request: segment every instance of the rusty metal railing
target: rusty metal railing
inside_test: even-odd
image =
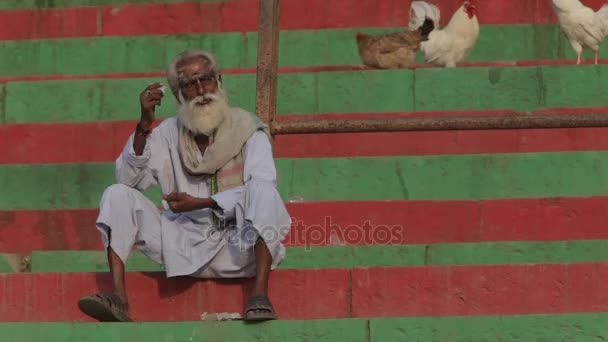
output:
[[[363,132],[426,131],[451,130],[486,130],[509,129],[535,129],[558,128],[575,128],[608,127],[608,114],[594,114],[526,115],[481,116],[461,117],[423,117],[368,119],[337,119],[273,121],[271,125],[272,135],[289,134],[334,133]]]
[[[408,118],[333,120],[328,119],[306,120],[275,121],[276,107],[279,32],[280,0],[260,0],[257,77],[256,82],[256,111],[262,120],[270,126],[272,135],[291,134],[365,132],[422,131],[453,130],[482,130],[517,129],[574,128],[608,127],[608,114],[570,114],[548,115],[522,115],[455,117],[412,117]]]

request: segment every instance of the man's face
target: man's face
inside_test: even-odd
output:
[[[177,65],[179,80],[179,86],[185,101],[189,102],[198,96],[215,93],[218,85],[217,80],[217,75],[209,71],[209,63],[204,59],[198,58],[186,61],[181,65]],[[209,99],[205,99],[200,101],[197,105],[207,105],[213,100]]]
[[[182,65],[177,64],[178,78],[180,90],[178,97],[179,102],[178,107],[180,120],[185,127],[196,134],[203,134],[209,136],[216,130],[223,121],[226,114],[230,109],[228,104],[227,97],[222,86],[218,81],[218,75],[211,72],[206,59],[192,59],[184,62]]]

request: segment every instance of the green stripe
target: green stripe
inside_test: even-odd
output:
[[[33,165],[0,165],[0,186],[3,190],[3,194],[0,198],[0,206],[1,210],[16,209],[41,209],[78,208],[97,207],[102,193],[105,188],[115,182],[114,175],[114,165],[109,163],[89,163],[85,164],[55,164]],[[152,188],[147,193],[148,197],[160,205],[160,193],[158,188]]]
[[[478,316],[448,317],[424,317],[361,319],[311,320],[304,321],[282,320],[253,325],[240,322],[182,322],[124,323],[120,324],[96,323],[70,323],[66,322],[54,323],[43,322],[27,323],[0,323],[0,333],[7,341],[18,342],[44,341],[49,342],[78,342],[82,341],[99,342],[127,340],[131,342],[166,341],[277,341],[293,342],[300,341],[344,341],[353,342],[420,341],[479,342],[493,341],[510,342],[535,341],[562,341],[593,342],[602,341],[608,337],[608,313],[573,313],[571,314]]]
[[[489,341],[512,342],[537,341],[562,341],[591,342],[603,341],[608,338],[608,313],[586,313],[584,314],[537,315],[505,316],[486,316],[419,318],[397,318],[375,319],[370,321],[371,341],[377,342],[384,341],[443,341],[456,342]]]
[[[583,107],[606,106],[604,91],[608,86],[608,80],[603,74],[605,68],[600,66],[586,66],[574,68],[570,66],[546,66],[542,67],[510,68],[482,68],[422,69],[416,70],[415,81],[415,110],[468,110],[501,109],[507,108],[522,111],[559,107]],[[460,85],[466,82],[466,88]]]
[[[0,41],[0,76],[68,74],[95,74],[125,72],[163,71],[173,56],[187,48],[198,47],[212,51],[218,58],[221,68],[255,67],[257,59],[257,33],[235,33],[159,36],[74,38],[34,41]],[[471,55],[467,58],[467,62],[492,61],[502,61],[575,58],[575,54],[560,31],[558,25],[494,25],[482,26],[479,39]],[[356,32],[376,33],[393,32],[402,28],[352,28],[329,30],[304,30],[284,31],[280,33],[279,62],[281,66],[297,66],[351,64],[361,64],[354,36]],[[608,44],[600,50],[604,57],[608,51]],[[418,54],[418,62],[423,62],[422,54]],[[592,53],[587,51],[584,56],[591,57]]]
[[[437,156],[336,158],[317,159],[309,158],[276,160],[278,175],[278,189],[284,200],[323,201],[352,200],[463,200],[568,196],[600,196],[608,194],[608,155],[606,151],[516,154],[443,155]],[[110,163],[88,163],[84,164],[56,164],[0,165],[0,187],[5,195],[0,196],[0,210],[19,209],[53,209],[97,207],[103,189],[114,182],[114,165]],[[155,203],[159,203],[159,194],[155,187],[148,192]]]
[[[49,8],[71,7],[92,6],[97,6],[117,4],[117,5],[124,4],[157,3],[170,3],[185,2],[185,0],[0,0],[0,9],[26,9]],[[188,0],[188,2],[220,2],[229,1],[231,0]]]
[[[0,85],[0,124],[4,123],[6,121],[5,118],[6,95],[6,89],[5,85],[1,84]]]
[[[8,83],[7,88],[5,123],[30,122],[68,122],[131,119],[139,118],[139,102],[138,95],[146,85],[161,79],[131,79],[109,80],[92,80],[29,82]],[[390,72],[385,71],[284,74],[280,76],[278,112],[293,114],[323,112],[387,111],[414,110],[411,91],[411,72],[404,70]],[[242,75],[228,75],[224,77],[225,86],[232,104],[251,110],[255,109],[255,74],[244,74]],[[156,113],[158,117],[167,117],[175,114],[176,108],[174,99],[170,93]]]
[[[608,152],[590,152],[538,153],[527,154],[457,155],[402,157],[311,159],[280,160],[278,164],[280,189],[284,198],[300,198],[306,201],[362,200],[382,200],[405,199],[418,200],[483,199],[562,196],[589,196],[604,195],[608,193],[608,179],[604,175],[608,170]]]
[[[262,324],[243,324],[243,322],[170,322],[108,324],[90,323],[0,323],[0,334],[4,341],[21,342],[43,341],[48,342],[106,342],[111,341],[148,342],[173,341],[177,342],[198,341],[279,341],[283,342],[318,341],[332,342],[337,341],[362,342],[367,341],[366,334],[367,321],[354,319],[343,319],[339,320],[298,321],[288,320],[269,322]]]
[[[399,266],[448,265],[479,265],[502,264],[549,263],[608,262],[608,240],[576,240],[572,241],[542,242],[500,242],[411,245],[376,245],[354,246],[300,247],[288,247],[287,256],[279,268],[284,269],[376,267]],[[104,251],[38,251],[31,254],[31,272],[108,272],[107,260]],[[139,252],[134,252],[130,256],[126,267],[127,271],[139,271],[144,272],[163,271],[162,267],[149,259]],[[14,272],[11,268],[4,271],[0,272]]]
[[[383,70],[348,72],[296,73],[279,75],[278,110],[280,114],[379,112],[426,110],[483,110],[508,108],[523,111],[534,110],[552,107],[583,107],[606,106],[602,90],[608,88],[608,78],[603,77],[603,69],[608,70],[607,65],[574,67],[568,66],[558,66],[515,68],[487,68],[420,69],[415,72],[407,70]],[[135,119],[139,117],[139,104],[138,95],[145,86],[161,78],[131,79],[82,80],[8,83],[7,88],[5,123],[36,122],[72,122]],[[233,104],[251,110],[255,109],[255,75],[251,74],[225,75],[225,86]],[[157,116],[163,118],[173,115],[176,111],[175,102],[169,94],[157,112]],[[462,87],[464,81],[468,86]]]

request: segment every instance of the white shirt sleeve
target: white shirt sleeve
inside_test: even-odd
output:
[[[148,137],[141,157],[136,155],[133,146],[134,132],[129,138],[122,152],[116,161],[116,178],[119,183],[144,191],[150,187],[159,184],[151,167],[153,159],[163,158],[166,148],[163,143],[161,126],[158,126]]]
[[[262,130],[257,130],[248,141],[246,145],[245,155],[244,176],[244,181],[245,185],[252,180],[257,179],[265,180],[271,182],[276,185],[276,169],[273,157],[272,146],[268,137]]]

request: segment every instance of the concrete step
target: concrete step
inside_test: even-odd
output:
[[[608,279],[608,263],[573,263],[569,264],[539,264],[391,267],[336,269],[279,270],[272,273],[270,287],[271,299],[282,319],[308,319],[419,316],[486,315],[511,314],[539,314],[608,311],[608,294],[604,287]],[[140,321],[186,321],[199,320],[202,312],[242,312],[251,284],[251,280],[205,281],[186,278],[167,279],[163,273],[138,273],[128,272],[127,287],[129,291],[133,317]],[[110,291],[110,274],[90,273],[15,273],[0,275],[0,321],[85,321],[90,320],[79,312],[76,304],[79,297],[93,293]]]

